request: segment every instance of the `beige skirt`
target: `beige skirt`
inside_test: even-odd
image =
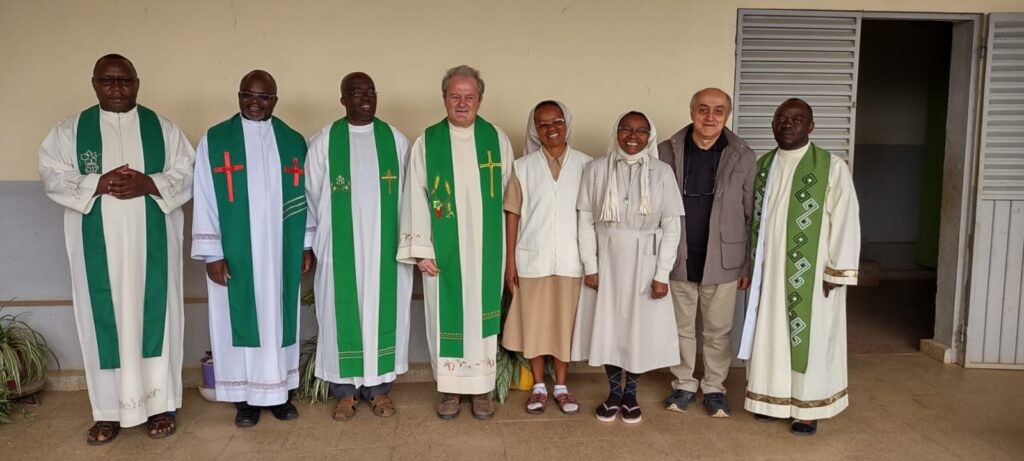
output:
[[[571,354],[572,336],[582,281],[581,277],[548,276],[540,278],[520,278],[518,288],[513,296],[503,331],[502,344],[507,350],[521,351],[527,359],[550,354],[559,360],[569,362]]]

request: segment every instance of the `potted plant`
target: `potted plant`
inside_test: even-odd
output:
[[[48,372],[48,361],[51,357],[57,362],[56,356],[48,346],[45,338],[16,315],[0,315],[0,419],[9,414],[11,401],[32,395],[42,389]]]
[[[0,315],[0,383],[4,383],[10,399],[18,398],[30,395],[39,390],[45,381],[48,370],[48,359],[52,358],[57,361],[56,357],[50,349],[44,337],[16,315]]]

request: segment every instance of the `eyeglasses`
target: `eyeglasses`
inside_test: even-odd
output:
[[[641,128],[621,127],[621,126],[616,129],[619,134],[630,135],[635,134],[639,136],[649,136],[651,131],[646,128]]]
[[[549,121],[545,121],[537,124],[536,127],[538,131],[542,130],[546,130],[555,127],[564,127],[566,123],[565,119],[560,118],[556,118]]]
[[[277,94],[256,93],[242,91],[238,92],[239,99],[251,99],[256,98],[263,102],[269,101],[277,97]]]
[[[121,86],[130,86],[138,80],[136,78],[128,77],[105,77],[94,77],[94,80],[98,81],[102,86],[109,87],[113,86],[117,84]]]
[[[379,95],[379,92],[376,90],[369,90],[355,89],[344,94],[353,99],[361,99],[365,97],[375,97]]]
[[[689,180],[692,170],[692,158],[694,154],[687,149],[684,153],[684,162],[686,166],[683,179],[682,188],[682,196],[690,198],[714,196],[716,192],[717,172],[720,161],[720,152],[716,149],[712,151],[712,171],[711,175],[712,181],[710,192],[700,192],[692,193],[688,191],[688,186]]]

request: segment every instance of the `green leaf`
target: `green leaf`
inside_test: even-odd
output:
[[[326,402],[330,399],[329,390],[329,383],[315,376],[316,360],[316,351],[319,337],[315,336],[302,342],[300,348],[300,364],[299,369],[300,379],[299,386],[296,392],[297,397],[301,399],[309,399],[311,405]]]

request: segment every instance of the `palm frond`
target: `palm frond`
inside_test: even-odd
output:
[[[5,384],[4,386],[0,386],[0,425],[10,423],[11,419],[10,416],[13,411],[12,403],[9,399],[9,392]]]
[[[296,391],[296,396],[301,399],[309,399],[311,405],[313,404],[324,403],[330,398],[329,391],[329,383],[315,376],[316,360],[316,353],[318,337],[314,336],[308,340],[303,341],[300,347],[300,363],[299,370],[300,380],[298,389]]]
[[[508,352],[503,347],[499,346],[496,361],[496,373],[495,396],[499,403],[503,403],[507,400],[512,381],[518,367],[513,367],[513,361]]]

